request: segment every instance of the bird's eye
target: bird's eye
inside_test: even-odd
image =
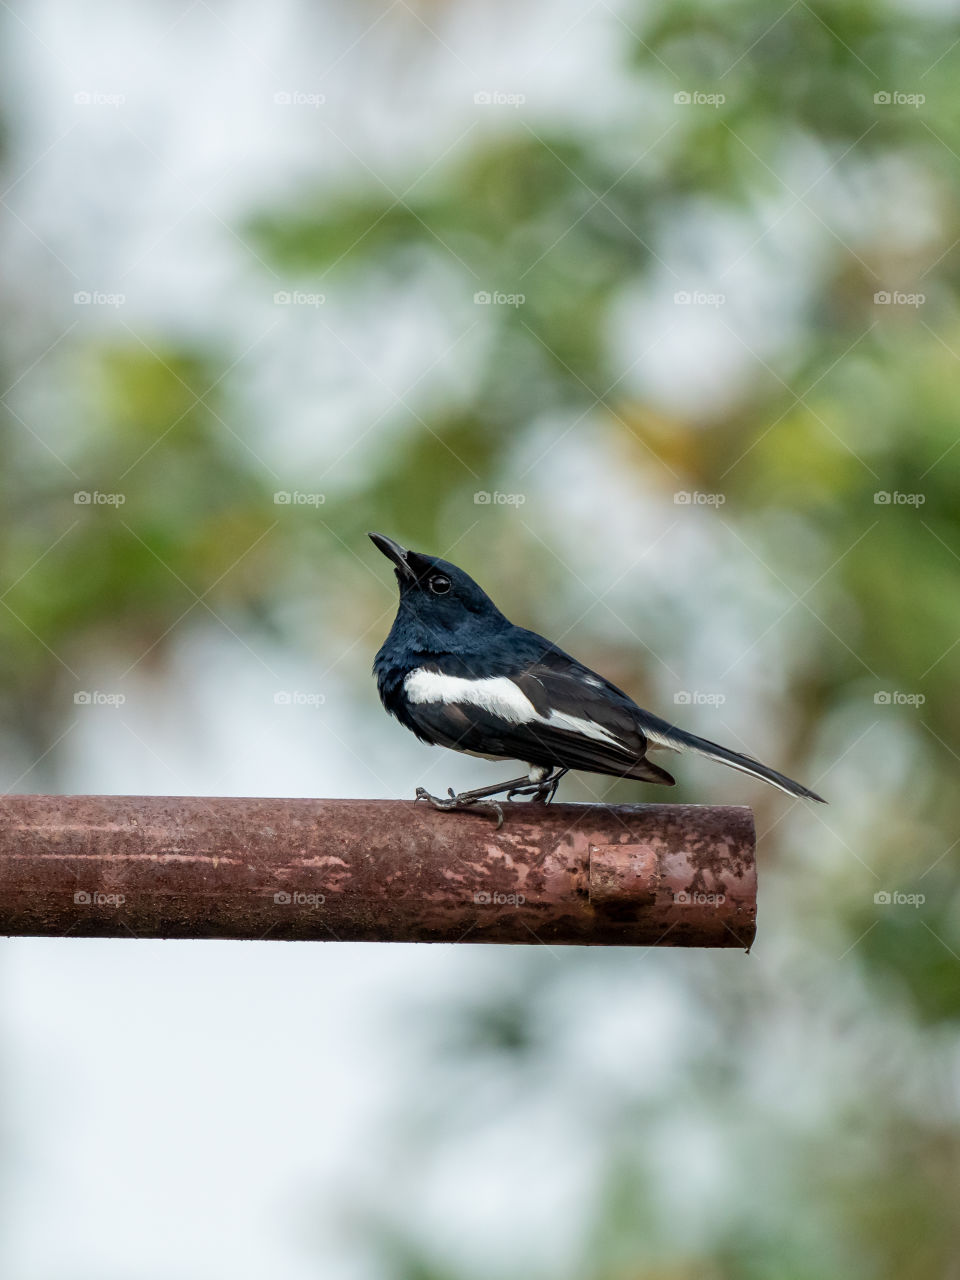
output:
[[[449,578],[443,575],[433,575],[429,580],[428,584],[432,593],[438,595],[444,595],[450,591],[452,584]]]

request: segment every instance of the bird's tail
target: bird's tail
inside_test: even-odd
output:
[[[687,749],[761,779],[792,796],[827,803],[820,795],[745,754],[739,753],[680,729],[645,711],[639,718],[639,726],[651,746],[660,746],[679,751]]]

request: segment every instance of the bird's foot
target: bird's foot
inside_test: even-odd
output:
[[[457,794],[449,787],[447,797],[434,796],[422,787],[417,787],[415,801],[425,800],[438,810],[448,812],[453,811],[486,810],[497,819],[496,828],[499,829],[503,825],[504,817],[502,807],[496,801],[473,796],[468,792]]]
[[[560,782],[567,770],[563,767],[558,767],[540,780],[514,787],[507,794],[507,800],[512,800],[515,795],[524,796],[529,796],[532,803],[549,803],[553,800]]]
[[[537,800],[541,800],[544,804],[551,803],[555,796],[561,779],[566,770],[562,770],[553,777],[546,779],[544,784],[541,790],[536,797]]]
[[[507,793],[506,798],[508,802],[513,800],[517,796],[529,796],[534,800],[539,799],[544,790],[541,783],[527,783],[510,789]]]

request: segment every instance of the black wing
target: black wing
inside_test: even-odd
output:
[[[407,704],[406,711],[418,735],[445,747],[488,757],[517,759],[535,765],[568,768],[673,785],[673,776],[645,759],[647,740],[639,725],[639,710],[623,692],[563,652],[544,646],[534,658],[513,663],[508,676],[501,676],[505,664],[499,659],[493,667],[500,678],[508,679],[533,710],[528,717],[517,721],[493,706],[482,706],[470,697]],[[423,664],[438,673],[468,681],[490,679],[491,664],[458,659]]]

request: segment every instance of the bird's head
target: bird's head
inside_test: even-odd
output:
[[[479,625],[487,624],[504,625],[506,621],[491,599],[469,575],[448,561],[409,550],[390,538],[378,533],[370,533],[369,537],[383,554],[393,562],[400,595],[397,623],[412,644],[425,649],[444,649],[456,638],[463,639]]]

